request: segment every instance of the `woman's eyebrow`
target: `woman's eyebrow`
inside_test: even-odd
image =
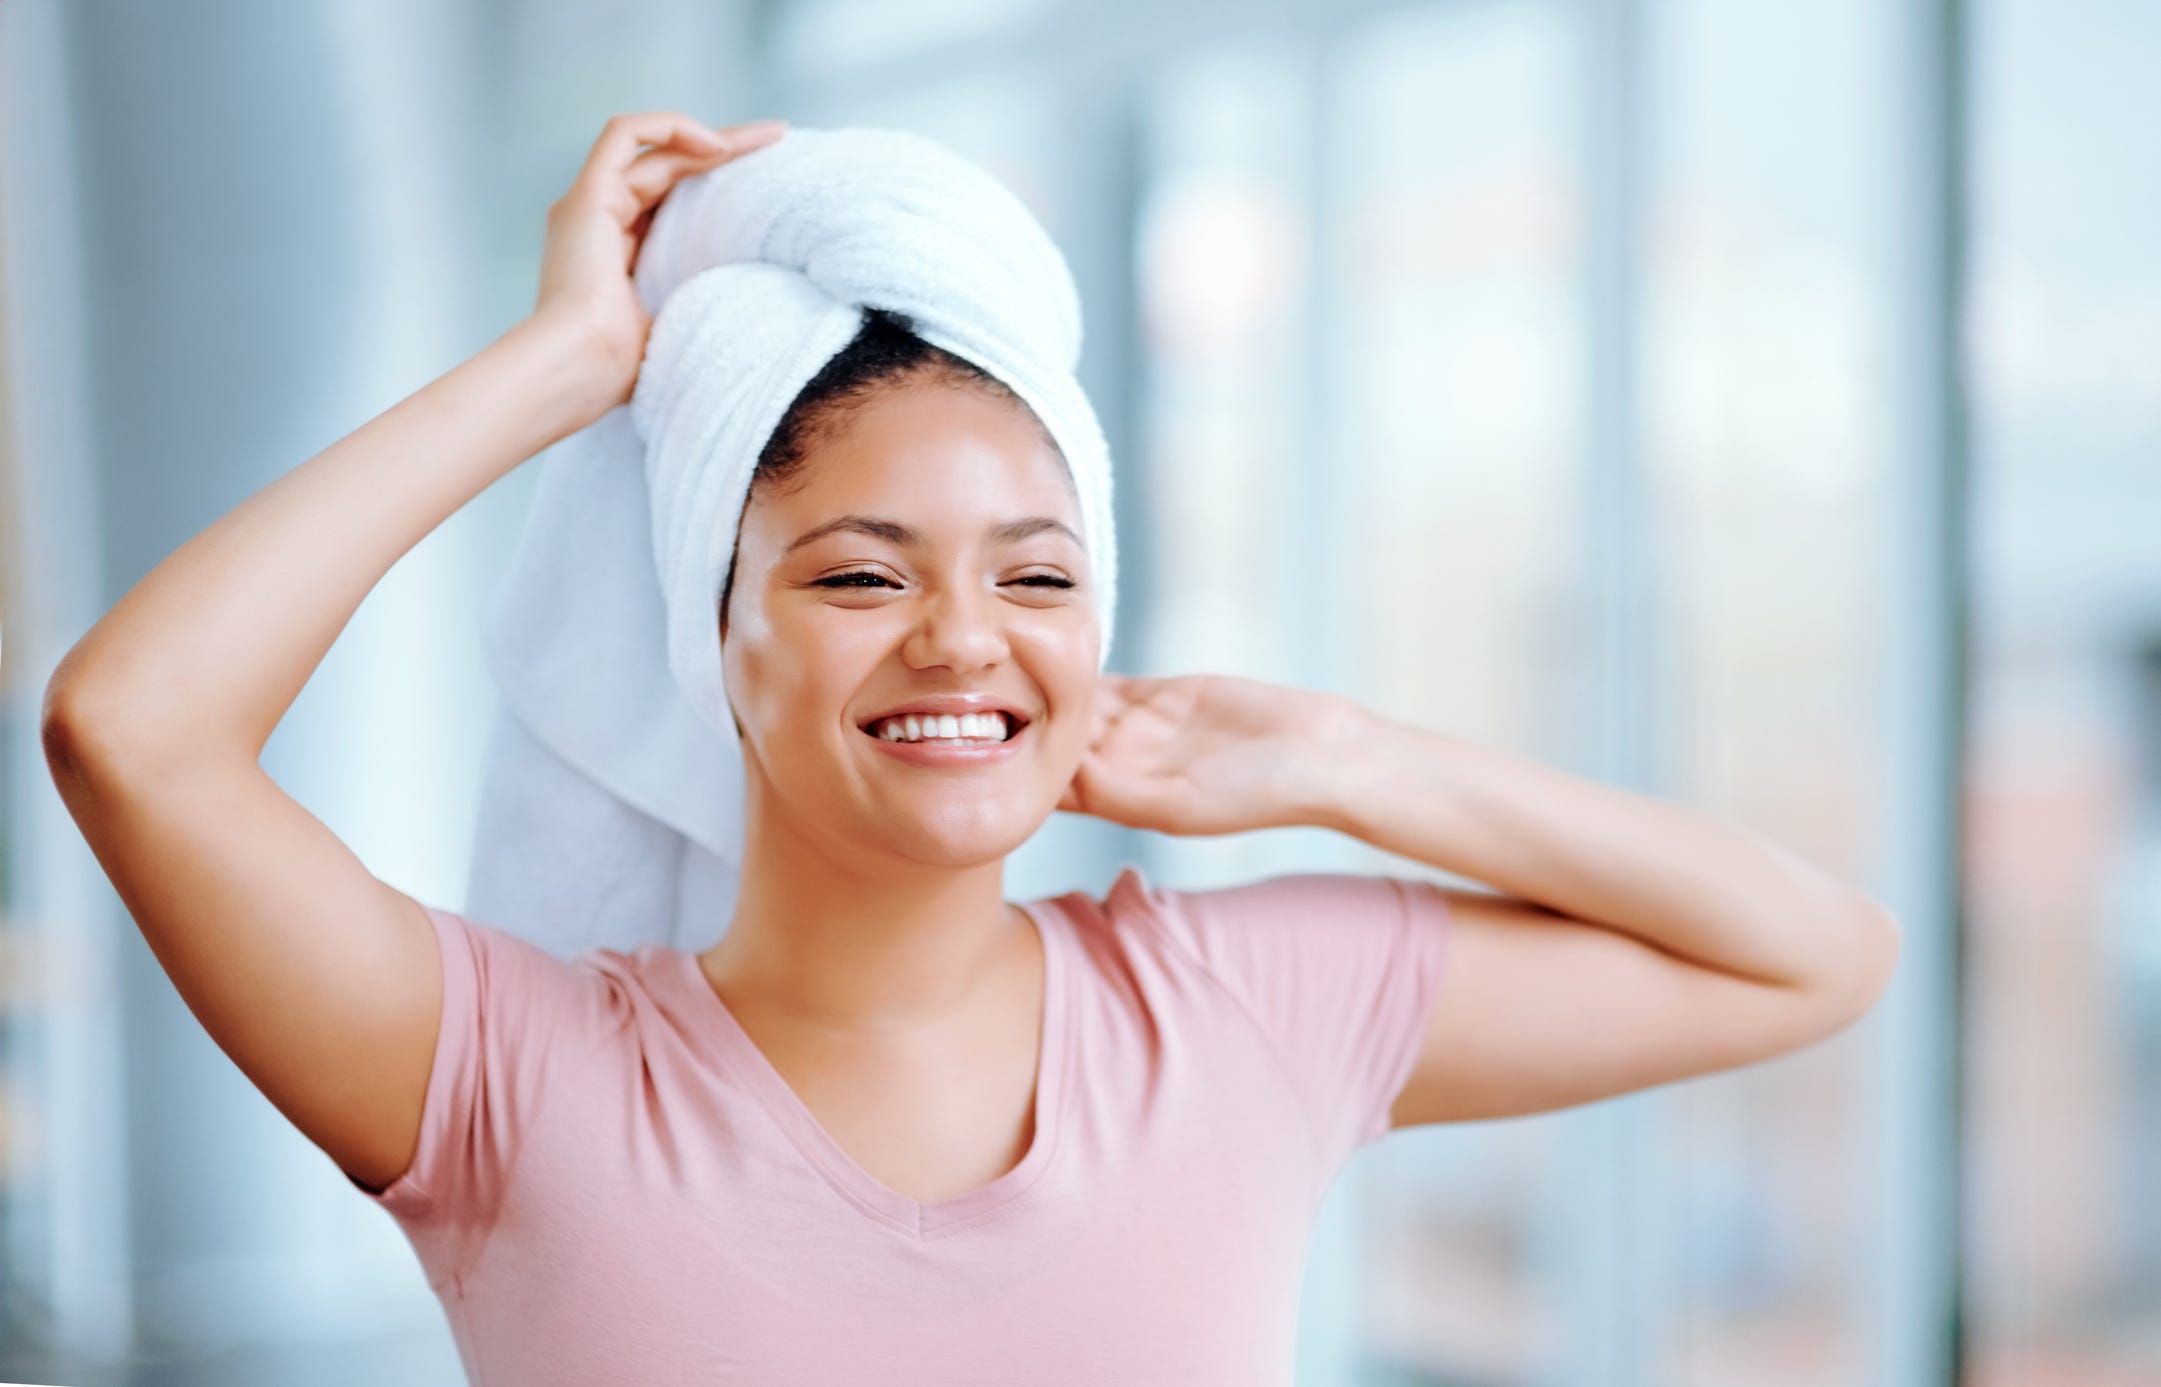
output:
[[[927,541],[921,533],[901,522],[886,518],[849,513],[819,525],[797,537],[783,550],[784,555],[827,535],[838,532],[852,532],[866,534],[905,548],[922,548]],[[1054,517],[1033,516],[1000,522],[988,527],[985,536],[995,544],[1013,543],[1047,530],[1061,533],[1078,545],[1082,542],[1072,529]]]

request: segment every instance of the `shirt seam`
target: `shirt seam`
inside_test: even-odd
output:
[[[494,1379],[487,1373],[484,1357],[478,1337],[474,1334],[470,1316],[470,1305],[462,1274],[454,1269],[450,1277],[456,1309],[445,1308],[454,1318],[453,1330],[457,1338],[470,1346],[473,1369],[468,1387],[484,1387]]]
[[[1410,1039],[1402,1052],[1390,1055],[1382,1095],[1383,1101],[1377,1114],[1369,1114],[1360,1122],[1353,1151],[1372,1141],[1380,1140],[1393,1130],[1392,1111],[1403,1085],[1416,1069],[1423,1044],[1424,1024],[1429,1015],[1433,991],[1420,998],[1422,1004],[1413,1008],[1414,1023],[1410,1029]],[[1415,989],[1421,980],[1413,961],[1414,935],[1417,925],[1405,880],[1389,875],[1381,877],[1393,886],[1399,909],[1398,927],[1389,952],[1389,974],[1409,977]],[[1444,915],[1441,948],[1447,946],[1446,927],[1449,922]],[[1376,1115],[1380,1123],[1377,1130],[1373,1127]],[[1438,984],[1438,970],[1433,979]]]
[[[1321,1131],[1288,1058],[1275,1038],[1255,1015],[1247,1001],[1231,983],[1173,932],[1150,908],[1138,912],[1153,931],[1226,997],[1258,1040],[1300,1115],[1307,1139],[1309,1174],[1317,1182],[1322,1176],[1322,1148]]]
[[[462,1295],[465,1278],[470,1275],[493,1242],[503,1213],[522,1171],[525,1157],[543,1123],[556,1110],[544,1095],[519,1139],[505,1170],[501,1186],[470,1252],[452,1264],[451,1274]],[[583,1065],[623,1028],[618,1026],[607,1030],[573,1059],[565,1062],[567,1069]],[[548,1093],[569,1087],[570,1074],[562,1081],[543,1085]],[[581,971],[592,972],[581,963],[571,964]]]

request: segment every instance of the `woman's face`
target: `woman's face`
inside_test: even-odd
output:
[[[762,776],[771,811],[788,814],[794,831],[851,854],[872,847],[924,864],[962,867],[1004,856],[1027,840],[1056,807],[1088,743],[1101,637],[1077,502],[1062,462],[1024,406],[975,389],[922,382],[888,386],[855,412],[840,435],[818,446],[785,489],[754,493],[740,526],[731,595],[720,625],[724,677],[751,776]],[[929,765],[936,753],[902,754],[868,730],[879,715],[931,695],[985,693],[1026,720],[999,756]]]

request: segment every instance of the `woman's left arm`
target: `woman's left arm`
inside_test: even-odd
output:
[[[1353,705],[1313,751],[1313,818],[1385,850],[1497,887],[1502,896],[1445,889],[1450,912],[1447,964],[1410,1074],[1391,1108],[1392,1127],[1548,1112],[1766,1060],[1827,1038],[1861,1018],[1882,994],[1898,958],[1900,929],[1888,909],[1764,836],[1669,802],[1623,790],[1468,741],[1405,725]]]
[[[1392,1106],[1393,1126],[1511,1116],[1557,1109],[1767,1059],[1824,1039],[1861,1018],[1882,994],[1899,955],[1900,927],[1884,906],[1763,836],[1671,802],[1632,793],[1478,744],[1397,722],[1344,698],[1220,674],[1154,679],[1106,674],[1091,747],[1061,807],[1176,834],[1213,834],[1300,823],[1334,828],[1385,850],[1494,887],[1500,894],[1418,883],[1447,901],[1447,960],[1410,1077]]]
[[[1896,954],[1898,929],[1887,908],[1763,835],[1668,801],[1624,790],[1476,743],[1406,725],[1353,704],[1333,733],[1335,751],[1316,750],[1312,819],[1388,851],[1482,883],[1566,917],[1623,932],[1689,964],[1769,986],[1859,1001],[1876,993]]]

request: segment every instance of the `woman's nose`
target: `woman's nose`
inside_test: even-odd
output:
[[[1004,658],[1008,647],[996,595],[964,585],[947,585],[924,601],[921,620],[910,638],[909,663],[917,667],[943,665],[958,669],[974,669]]]

